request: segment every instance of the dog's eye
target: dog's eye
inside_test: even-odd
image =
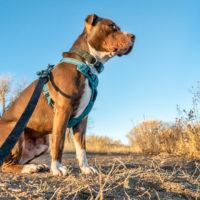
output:
[[[114,24],[110,24],[108,25],[114,32],[118,31],[118,29],[116,25]]]

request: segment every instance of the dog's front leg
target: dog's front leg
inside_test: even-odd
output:
[[[87,116],[86,118],[79,122],[73,129],[74,138],[74,142],[76,150],[76,157],[78,160],[80,169],[81,169],[82,174],[90,174],[97,173],[97,170],[94,168],[89,166],[87,160],[86,156],[85,139],[86,130],[87,122]]]
[[[64,146],[65,136],[66,127],[69,119],[70,113],[70,106],[56,106],[55,104],[55,113],[54,117],[53,128],[51,144],[51,153],[52,159],[51,166],[51,170],[54,176],[55,175],[59,175],[59,176],[63,175],[67,175],[68,171],[66,167],[61,164],[62,158],[62,154]]]

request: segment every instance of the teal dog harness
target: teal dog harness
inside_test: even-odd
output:
[[[96,99],[97,93],[98,79],[97,75],[91,72],[91,68],[86,64],[78,60],[71,58],[64,58],[56,65],[50,65],[48,71],[49,69],[49,72],[59,64],[65,62],[63,63],[68,63],[76,65],[76,69],[80,72],[86,76],[89,82],[90,87],[92,91],[92,93],[90,99],[90,100],[87,106],[80,116],[76,118],[71,118],[68,123],[67,127],[70,128],[74,126],[84,118],[88,115],[92,108]],[[48,102],[48,104],[54,107],[54,103],[49,93],[49,91],[48,84],[46,83],[43,88],[43,93],[45,96]],[[101,72],[103,68],[103,64],[101,64]],[[39,72],[38,74],[40,74]]]

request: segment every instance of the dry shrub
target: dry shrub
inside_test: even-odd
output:
[[[171,125],[171,127],[168,123],[165,128],[165,129],[162,130],[160,137],[161,153],[176,154],[177,154],[178,150],[178,147],[180,143],[183,139],[184,132],[183,128],[179,125],[175,123],[176,124]]]
[[[89,136],[86,141],[87,149],[90,150],[88,149],[92,149],[96,152],[108,151],[110,147],[108,146],[113,145],[113,141],[108,137],[98,136],[92,135],[94,136]]]
[[[159,154],[161,151],[161,144],[163,144],[163,141],[161,141],[161,135],[168,130],[168,125],[162,122],[163,121],[153,120],[145,120],[133,128],[133,130],[127,135],[132,146],[137,145],[138,145],[142,153],[149,154]]]
[[[108,137],[99,136],[91,135],[93,136],[89,136],[86,141],[87,150],[90,152],[94,152],[111,153],[125,153],[130,152],[130,148],[129,147],[122,144],[121,143],[119,140],[112,140],[112,139]]]
[[[142,122],[135,127],[133,129],[128,135],[129,141],[132,146],[136,145],[139,146],[141,152],[145,154],[154,155],[162,154],[185,155],[194,158],[198,158],[200,154],[200,124],[190,124],[182,119],[183,120],[177,120],[176,124],[170,125],[161,121],[155,120],[147,120]]]
[[[186,154],[190,157],[195,158],[200,158],[200,112],[199,114],[200,106],[199,108],[200,102],[200,90],[199,83],[198,81],[196,87],[193,87],[192,90],[193,95],[192,102],[192,108],[188,111],[184,109],[182,111],[179,107],[178,109],[180,117],[177,119],[176,124],[178,124],[178,126],[182,127],[182,139],[178,145],[177,144],[178,148],[179,154]]]
[[[185,119],[182,119],[177,122],[182,128],[182,133],[181,131],[179,142],[176,142],[176,154],[179,155],[187,155],[188,157],[195,158],[199,158],[200,156],[200,123],[194,123],[191,121],[185,121]]]
[[[140,123],[132,129],[132,130],[127,136],[132,147],[133,146],[139,146],[141,153],[153,155],[162,154],[185,155],[191,158],[200,158],[200,115],[199,111],[200,99],[200,91],[199,82],[197,82],[197,87],[192,89],[194,90],[193,95],[193,103],[192,107],[189,111],[183,110],[179,108],[177,109],[179,113],[179,117],[173,124],[169,124],[158,120],[146,120]]]
[[[178,120],[172,125],[161,121],[155,120],[147,120],[142,122],[133,128],[133,130],[127,135],[129,139],[130,146],[125,145],[118,141],[113,140],[108,137],[96,136],[94,135],[87,137],[86,142],[87,151],[97,153],[129,153],[134,152],[152,155],[167,154],[176,155],[183,156],[181,155],[187,156],[191,158],[198,158],[200,154],[200,124],[195,124],[189,123],[183,118]],[[73,135],[69,135],[66,139],[65,146],[65,152],[75,152],[72,136]]]
[[[86,144],[87,152],[102,153],[128,153],[132,151],[130,147],[123,144],[118,140],[112,140],[111,138],[107,137],[92,135],[90,136],[88,136],[86,140]],[[75,150],[72,137],[72,134],[71,134],[66,138],[65,145],[65,151],[68,152],[74,152]]]

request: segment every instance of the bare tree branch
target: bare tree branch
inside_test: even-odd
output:
[[[5,75],[1,75],[0,78],[0,102],[2,105],[2,110],[3,114],[5,112],[6,104],[6,98],[8,94],[9,93],[11,88],[10,89],[10,85],[13,80],[13,76],[10,74],[6,75],[5,77]]]

